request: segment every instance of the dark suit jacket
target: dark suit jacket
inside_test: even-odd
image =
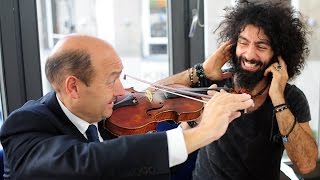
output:
[[[101,121],[99,124],[99,130],[104,140],[106,141],[98,143],[88,143],[87,139],[84,137],[65,115],[60,107],[56,98],[55,93],[51,92],[37,101],[29,101],[20,108],[14,111],[3,124],[1,131],[0,138],[6,154],[7,162],[11,170],[10,174],[11,179],[42,180],[56,179],[60,180],[79,179],[144,179],[169,179],[170,177],[167,142],[167,138],[165,132],[131,136],[127,136],[111,139],[109,134],[102,126]]]

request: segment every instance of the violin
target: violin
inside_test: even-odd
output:
[[[139,92],[131,88],[125,89],[125,94],[122,96],[118,96],[113,108],[113,114],[105,122],[104,127],[114,135],[118,136],[136,134],[143,134],[153,132],[155,132],[158,123],[164,121],[172,121],[176,123],[184,121],[192,121],[200,117],[205,103],[207,102],[200,98],[211,98],[211,96],[205,94],[209,88],[200,88],[198,91],[202,93],[197,93],[190,91],[195,88],[181,88],[182,85],[176,85],[178,84],[167,86],[158,85],[132,77],[130,77],[147,84],[157,90],[153,91],[147,90],[144,92]],[[220,91],[221,88],[215,88],[210,90]],[[174,87],[180,87],[179,89]]]
[[[197,101],[161,91],[157,91],[151,92],[152,91],[138,92],[133,89],[134,88],[125,89],[125,95],[122,96],[118,96],[113,108],[113,112],[111,116],[105,122],[105,128],[113,134],[117,136],[136,134],[141,134],[148,133],[156,131],[157,124],[160,122],[170,120],[176,123],[184,121],[191,121],[200,117],[204,106],[204,103],[200,101]]]

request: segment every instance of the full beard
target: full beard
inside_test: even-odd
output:
[[[234,56],[232,59],[234,74],[235,74],[237,78],[235,80],[238,85],[242,88],[252,91],[257,84],[265,77],[264,74],[265,71],[272,62],[271,62],[268,64],[263,64],[261,61],[255,60],[254,59],[249,61],[251,63],[261,67],[256,71],[254,72],[243,69],[241,65],[242,61],[248,61],[245,57],[241,56],[237,57],[238,56]]]

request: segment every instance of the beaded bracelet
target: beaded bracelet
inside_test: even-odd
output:
[[[194,71],[193,73],[194,69],[193,67],[188,70],[189,74],[189,77],[191,84],[192,87],[194,85],[193,76]],[[191,69],[191,74],[190,72]]]

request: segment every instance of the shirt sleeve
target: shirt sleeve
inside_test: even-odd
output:
[[[184,138],[182,130],[180,126],[177,127],[177,128],[166,131],[168,144],[169,160],[169,167],[173,167],[174,166],[182,163],[187,160],[188,155]]]
[[[289,107],[296,119],[299,123],[307,122],[311,120],[311,115],[308,101],[305,95],[299,88],[294,85],[291,85],[289,83],[286,87],[286,102],[288,103]]]

